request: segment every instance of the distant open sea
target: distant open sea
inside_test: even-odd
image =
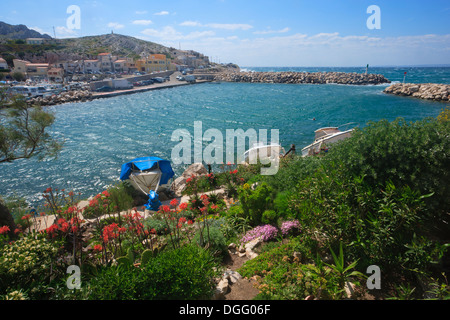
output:
[[[63,149],[56,160],[48,158],[40,163],[37,159],[21,160],[1,165],[0,176],[0,195],[5,198],[16,195],[25,198],[33,205],[40,205],[42,192],[48,187],[79,191],[84,199],[101,191],[106,187],[118,181],[122,164],[138,157],[147,156],[158,156],[170,160],[172,149],[179,143],[171,141],[172,132],[177,129],[186,129],[193,135],[194,121],[203,121],[203,132],[211,128],[219,129],[225,138],[226,129],[275,129],[279,130],[280,142],[287,152],[291,144],[295,144],[298,150],[312,142],[315,130],[324,126],[337,126],[348,123],[355,123],[364,128],[369,121],[384,119],[391,121],[399,117],[413,122],[430,116],[435,117],[446,107],[445,103],[388,95],[382,92],[387,85],[367,86],[341,85],[220,83],[222,84],[206,83],[195,85],[172,88],[120,96],[81,103],[72,103],[50,107],[57,118],[50,132],[58,138],[65,141]],[[381,74],[393,82],[403,82],[404,72],[408,72],[406,82],[421,83],[441,83],[450,84],[450,67],[404,67],[372,68],[368,72]],[[262,71],[351,72],[364,73],[366,68],[276,68],[242,67],[242,70]],[[176,173],[181,174],[186,166],[173,166]]]

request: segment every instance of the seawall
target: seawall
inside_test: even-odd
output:
[[[388,83],[391,82],[382,75],[375,74],[355,73],[333,72],[317,72],[313,73],[303,72],[226,72],[215,75],[215,81],[232,82],[265,83],[277,83],[300,84],[337,84],[360,85],[374,85]]]
[[[392,94],[400,96],[409,96],[422,99],[438,101],[445,102],[450,102],[450,85],[444,84],[424,83],[426,84],[404,83],[397,83],[399,84],[394,84],[386,88],[384,92],[388,94]]]

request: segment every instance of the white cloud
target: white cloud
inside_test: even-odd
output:
[[[252,28],[253,28],[253,26],[248,24],[231,24],[213,23],[203,24],[199,22],[195,21],[185,21],[180,24],[180,26],[197,27],[207,27],[216,29],[233,30],[248,30]]]
[[[196,21],[186,21],[182,23],[181,22],[180,26],[185,26],[194,27],[198,26],[198,27],[202,26],[201,23],[200,23]]]
[[[291,30],[287,26],[286,28],[279,30],[271,30],[271,29],[263,31],[258,31],[252,32],[255,34],[261,34],[259,35],[269,34],[286,33]]]
[[[135,13],[139,15],[143,15],[148,13],[148,11],[136,11]]]
[[[162,11],[154,14],[155,15],[160,15],[158,16],[167,15],[170,13],[167,11]]]
[[[450,51],[450,34],[444,35],[426,35],[391,37],[375,37],[364,35],[351,35],[343,36],[338,33],[322,33],[310,35],[297,33],[290,35],[274,35],[270,37],[249,38],[227,37],[213,37],[207,36],[183,41],[183,46],[203,53],[209,56],[220,57],[221,62],[233,62],[243,66],[364,66],[368,63],[372,65],[384,65],[431,64],[448,63],[448,55]],[[168,39],[169,45],[176,46],[176,41],[171,42]]]
[[[205,26],[213,28],[229,30],[239,30],[237,29],[244,30],[248,30],[254,27],[248,24],[227,24],[213,23],[209,23],[211,24],[206,24]]]
[[[62,26],[57,26],[55,29],[56,36],[59,38],[64,38],[77,36],[77,32],[75,30]]]
[[[135,25],[149,25],[154,23],[150,20],[134,20],[132,23]]]
[[[29,29],[36,31],[42,34],[45,33],[41,28],[37,27],[29,27]]]
[[[121,29],[125,27],[124,25],[116,22],[110,22],[109,24],[108,22],[108,27],[110,28],[117,29]]]
[[[165,42],[184,40],[190,40],[213,36],[216,34],[213,31],[193,32],[185,35],[178,31],[174,28],[170,26],[167,26],[159,30],[149,28],[142,31],[141,33],[147,36],[160,39]]]

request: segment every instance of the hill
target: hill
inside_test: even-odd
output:
[[[86,59],[96,59],[99,53],[107,52],[120,57],[127,57],[135,59],[141,58],[151,54],[164,54],[169,58],[175,59],[185,53],[177,49],[168,47],[149,41],[139,39],[129,36],[117,34],[109,34],[76,38],[60,39],[52,39],[44,44],[38,45],[30,45],[20,42],[18,38],[7,38],[14,34],[18,36],[18,28],[14,29],[16,33],[7,31],[12,29],[5,28],[5,35],[0,35],[0,49],[1,55],[11,67],[13,58],[22,59],[37,63],[44,62],[50,62]],[[204,65],[209,63],[208,57],[200,53],[193,51],[189,51],[189,55],[196,56],[197,59],[202,60]],[[32,33],[23,32],[22,35],[31,35]],[[28,31],[34,31],[29,29],[25,27]]]
[[[29,38],[38,38],[53,39],[49,35],[40,33],[34,30],[30,29],[24,25],[11,25],[0,21],[0,39],[23,40]]]

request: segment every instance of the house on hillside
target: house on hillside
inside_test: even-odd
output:
[[[97,60],[85,60],[84,63],[83,68],[84,72],[89,73],[99,73],[100,71],[100,62],[97,58]]]
[[[6,60],[5,60],[2,58],[0,58],[0,70],[9,70],[8,64],[7,64]]]
[[[128,72],[128,68],[127,61],[126,59],[119,59],[115,61],[114,62],[114,71],[117,72]]]
[[[29,78],[47,78],[48,74],[49,64],[47,63],[32,63],[28,61],[18,59],[14,59],[13,61],[14,65],[14,72],[18,72],[22,73]]]
[[[48,71],[48,79],[49,81],[58,82],[63,82],[64,78],[64,69],[60,68],[50,68]]]
[[[136,67],[139,72],[146,72],[148,73],[165,71],[167,70],[171,71],[176,70],[176,66],[172,62],[172,60],[167,58],[165,54],[152,54],[144,59],[140,59],[136,61]]]
[[[114,71],[114,65],[113,63],[118,59],[110,53],[100,53],[99,55],[98,53],[98,58],[100,65],[100,71],[105,72],[110,72]]]

